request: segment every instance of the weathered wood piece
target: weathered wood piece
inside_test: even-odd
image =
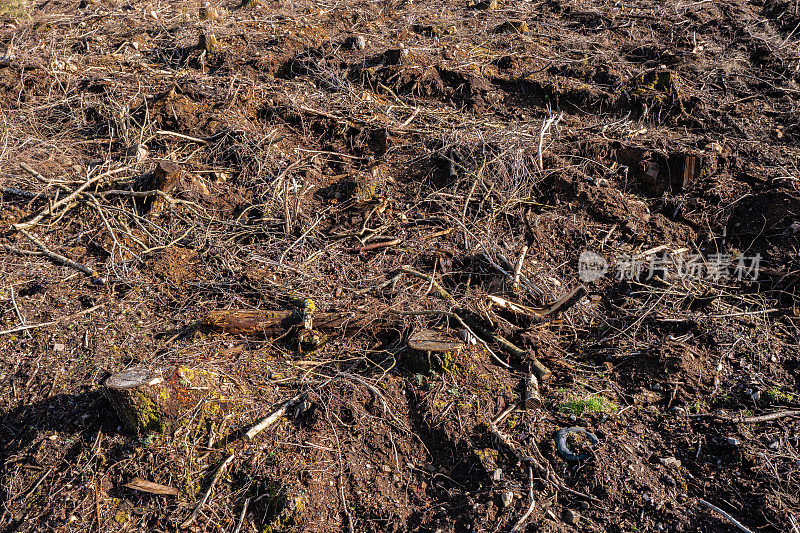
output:
[[[153,494],[162,495],[174,496],[178,494],[178,489],[152,482],[136,477],[128,483],[124,484],[125,487],[130,489]]]
[[[539,385],[536,375],[533,373],[529,373],[526,378],[525,384],[524,407],[529,410],[540,407],[542,404],[542,400],[540,392]]]

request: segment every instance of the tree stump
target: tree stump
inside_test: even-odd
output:
[[[412,370],[425,372],[432,371],[451,373],[458,367],[457,358],[466,346],[462,340],[455,337],[446,332],[428,329],[422,329],[413,333],[408,340],[410,351],[408,361]]]
[[[220,418],[241,402],[236,398],[242,396],[239,386],[210,371],[180,366],[164,370],[151,370],[144,367],[136,367],[113,374],[105,382],[106,390],[116,412],[130,430],[139,434],[166,433],[192,422],[202,429],[209,424],[213,426],[215,419]]]
[[[149,186],[151,190],[157,190],[167,194],[178,184],[181,178],[181,169],[176,163],[166,160],[158,161],[157,167],[153,170]],[[144,211],[151,214],[156,215],[160,214],[163,210],[166,200],[160,196],[149,198],[145,204]]]

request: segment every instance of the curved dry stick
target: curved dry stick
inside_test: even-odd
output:
[[[512,532],[519,530],[523,526],[524,526],[527,520],[532,513],[535,507],[534,491],[533,478],[533,468],[529,463],[528,467],[529,487],[529,494],[530,504],[527,510],[519,519],[512,528],[511,531]]]

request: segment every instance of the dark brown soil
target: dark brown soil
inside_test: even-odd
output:
[[[240,531],[510,531],[534,502],[522,531],[735,531],[730,520],[701,503],[709,501],[753,531],[800,531],[800,426],[795,416],[748,423],[740,419],[800,408],[797,283],[800,272],[800,4],[795,0],[668,3],[559,0],[470,4],[465,1],[215,2],[220,18],[200,22],[198,1],[44,0],[5,18],[0,34],[0,482],[0,531],[178,531],[227,455],[235,454],[191,528],[197,531],[234,531],[244,510]],[[210,432],[181,428],[164,435],[135,435],[119,420],[101,385],[109,374],[138,364],[160,369],[180,364],[222,374],[251,395],[248,405]],[[318,312],[348,312],[354,318],[314,351],[300,351],[293,339],[224,334],[196,326],[209,311],[225,309],[292,309],[298,298],[311,298]],[[507,369],[479,344],[449,354],[417,354],[406,345],[410,333],[425,327],[456,333],[462,329],[433,283],[399,271],[405,265],[436,278],[474,322],[521,347],[524,354],[508,355],[495,341],[488,344]],[[706,273],[717,256],[761,258],[758,279],[667,274],[621,279],[622,258],[651,250],[698,255]],[[586,285],[588,295],[551,321],[532,320],[490,307],[488,294],[543,309],[579,285],[578,257],[588,249],[612,262],[607,276]],[[493,432],[491,421],[521,399],[535,357],[554,373],[541,387],[543,406],[512,411],[498,426],[518,452],[543,459],[552,474],[532,473]],[[46,258],[15,225],[55,205],[88,179],[105,174],[74,201],[25,230],[52,250],[95,271],[91,276]],[[251,443],[236,438],[250,425],[302,390],[307,400]],[[113,194],[150,190],[153,170],[166,159],[182,171],[167,199]],[[600,439],[596,447],[570,436],[569,446],[591,457],[574,463],[559,456],[553,436],[560,428],[583,426]],[[124,487],[135,477],[178,488],[178,496],[151,495]],[[528,247],[518,286],[511,281],[523,247]]]

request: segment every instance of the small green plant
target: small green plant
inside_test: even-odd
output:
[[[769,400],[774,403],[789,403],[793,401],[795,397],[794,393],[782,391],[779,387],[774,387],[766,391],[766,395]]]
[[[709,406],[707,402],[700,400],[688,405],[688,412],[692,414],[699,414],[707,412],[709,410]]]
[[[587,394],[587,395],[573,398],[559,404],[559,410],[579,416],[585,413],[593,414],[615,412],[618,410],[618,405],[614,402],[606,397],[601,395]]]
[[[727,391],[723,391],[712,397],[710,401],[710,405],[714,407],[722,405],[729,403],[732,398],[731,393]]]

